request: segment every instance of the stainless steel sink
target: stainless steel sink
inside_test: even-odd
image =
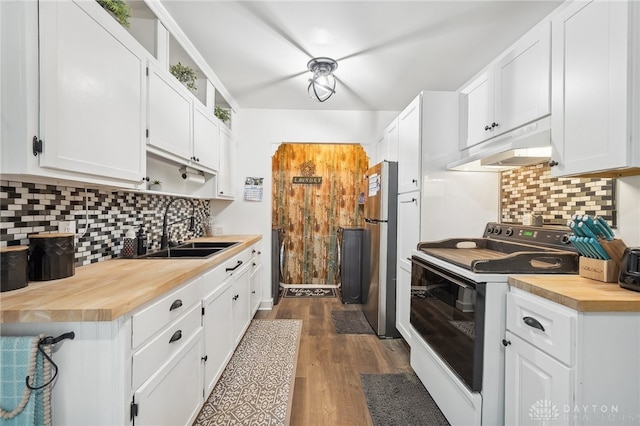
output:
[[[177,246],[176,248],[219,248],[221,249],[228,248],[240,243],[238,242],[192,242]]]
[[[137,259],[168,259],[183,258],[187,259],[206,258],[210,257],[227,249],[239,243],[240,242],[194,242],[184,244],[174,247],[138,256]]]

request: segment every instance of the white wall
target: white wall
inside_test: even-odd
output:
[[[382,133],[384,128],[398,115],[398,111],[375,112],[371,111],[335,111],[242,109],[234,117],[234,128],[238,129],[235,137],[237,144],[236,200],[234,202],[212,201],[211,206],[214,217],[222,227],[225,234],[259,234],[263,236],[262,246],[265,257],[263,300],[269,299],[271,285],[270,252],[272,167],[271,160],[279,144],[286,142],[317,143],[359,143],[364,147],[369,157],[375,157],[375,142]],[[264,193],[262,202],[243,201],[244,179],[249,176],[264,177]]]
[[[616,199],[618,214],[618,229],[614,230],[616,234],[616,238],[622,239],[628,247],[633,247],[640,246],[640,175],[631,177],[621,178],[617,180],[617,190]]]

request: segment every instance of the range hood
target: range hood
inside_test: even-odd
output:
[[[529,165],[537,164],[548,161],[551,155],[550,116],[521,127],[476,146],[472,147],[463,153],[463,157],[456,161],[447,165],[447,169],[461,171],[499,171],[513,169]]]

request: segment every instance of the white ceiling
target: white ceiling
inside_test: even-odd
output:
[[[420,90],[455,90],[561,3],[561,1],[530,1],[522,0],[500,1],[305,1],[160,0],[199,51],[241,108],[363,110],[396,111],[403,109]],[[324,104],[310,99],[306,90],[310,74],[305,67],[311,57],[326,56],[338,60],[336,93]]]

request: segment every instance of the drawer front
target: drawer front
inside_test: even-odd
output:
[[[251,249],[247,249],[232,258],[222,264],[222,270],[226,274],[225,278],[236,273],[240,272],[247,263],[250,262],[252,256]]]
[[[169,323],[182,315],[192,306],[200,301],[202,296],[202,278],[200,277],[166,296],[139,312],[132,316],[132,329],[133,333],[132,342],[132,348],[136,348],[147,340],[158,331],[164,329]]]
[[[576,312],[553,302],[525,293],[518,293],[511,291],[507,296],[507,315],[506,328],[529,343],[571,367],[573,360],[573,354],[575,343],[575,331],[577,316]]]
[[[149,378],[156,370],[174,356],[201,328],[201,305],[197,304],[190,309],[184,316],[169,326],[139,350],[133,354],[132,377],[132,388],[136,388]]]

